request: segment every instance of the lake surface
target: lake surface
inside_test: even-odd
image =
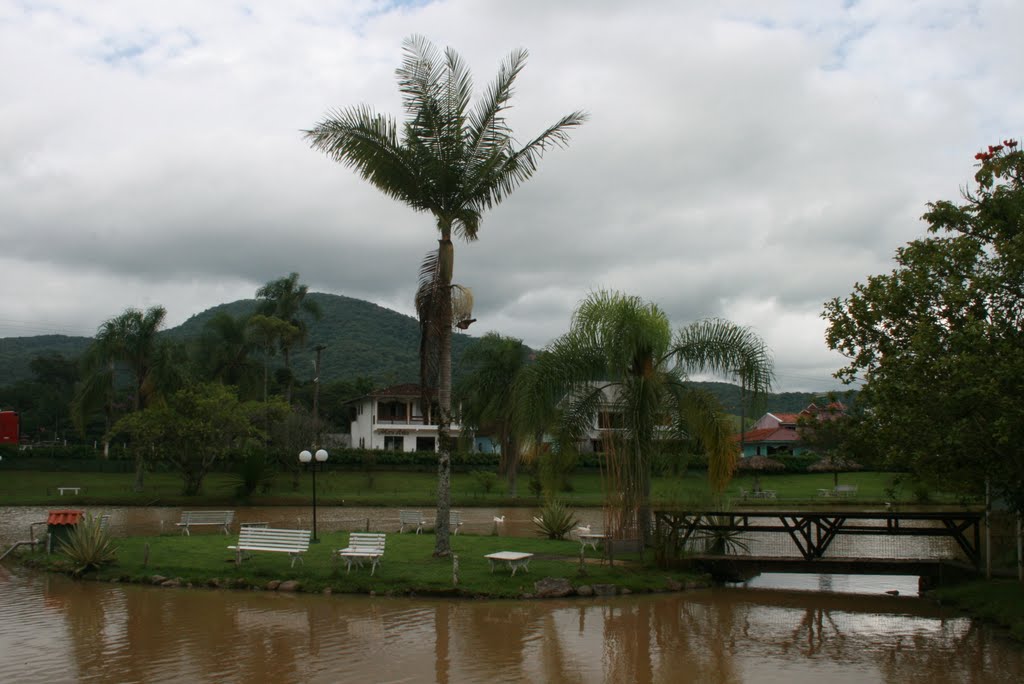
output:
[[[744,585],[676,594],[516,602],[310,595],[160,588],[75,581],[6,565],[0,566],[0,680],[14,682],[627,682],[841,684],[857,682],[1000,683],[1024,681],[1024,650],[995,629],[917,598],[915,578],[808,575],[763,575]],[[110,509],[114,534],[169,532],[180,517],[180,508]],[[530,510],[466,509],[464,532],[490,532],[495,514],[507,516],[501,533],[529,533]],[[382,509],[327,510],[318,516],[324,530],[357,528],[360,517],[388,525],[395,511]],[[0,545],[27,536],[28,523],[45,517],[45,509],[0,508]],[[238,509],[237,519],[308,524],[308,509]],[[600,510],[583,513],[599,523]]]

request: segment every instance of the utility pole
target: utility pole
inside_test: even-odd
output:
[[[320,375],[321,353],[327,346],[323,344],[317,344],[314,348],[316,354],[314,365],[314,385],[313,408],[314,438],[314,447],[320,447],[320,426],[318,406],[320,382]]]

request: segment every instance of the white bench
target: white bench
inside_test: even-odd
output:
[[[505,563],[512,571],[513,577],[520,566],[525,572],[529,572],[529,562],[533,555],[532,553],[505,551],[484,555],[490,564],[491,573],[494,573],[495,563]]]
[[[285,529],[245,526],[240,529],[238,544],[226,547],[236,552],[236,565],[241,565],[242,560],[249,557],[244,553],[260,551],[288,553],[292,558],[290,567],[294,567],[295,561],[305,562],[300,555],[308,550],[311,534],[310,530]]]
[[[76,495],[78,495],[82,487],[72,486],[64,486],[62,487],[57,487],[60,496],[63,496],[66,491],[72,492]]]
[[[226,536],[230,534],[230,525],[234,516],[234,511],[183,511],[181,515],[181,521],[175,525],[182,527],[183,534],[190,536],[189,526],[201,525],[216,525],[221,527]]]
[[[461,527],[463,523],[461,519],[461,511],[449,511],[449,525],[452,532],[456,535],[458,534],[459,527]]]
[[[403,533],[406,525],[415,526],[415,534],[421,534],[425,520],[421,511],[403,510],[399,510],[400,526],[399,533]]]
[[[857,485],[838,485],[834,487],[834,494],[838,497],[850,497],[856,495],[858,489]]]
[[[350,532],[347,548],[336,550],[336,557],[344,560],[349,573],[353,564],[362,567],[363,561],[369,561],[371,565],[371,577],[383,556],[385,545],[385,533],[362,533]]]

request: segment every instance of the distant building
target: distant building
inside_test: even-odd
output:
[[[822,420],[831,420],[846,414],[846,407],[840,402],[832,402],[823,408],[813,403],[798,413],[768,412],[753,425],[751,429],[734,438],[741,443],[743,458],[760,455],[767,456],[787,454],[797,455],[808,451],[802,444],[799,433],[799,421],[811,418]]]
[[[418,384],[402,384],[375,391],[353,402],[355,406],[355,419],[351,424],[351,446],[355,448],[377,449],[399,451],[438,451],[437,427],[438,409],[435,390],[431,392],[431,400],[427,405],[423,401],[423,392]],[[450,427],[452,439],[458,437],[461,427],[454,423]]]

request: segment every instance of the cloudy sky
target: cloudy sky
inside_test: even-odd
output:
[[[485,216],[478,243],[456,246],[456,281],[474,288],[477,306],[474,334],[495,330],[539,347],[566,330],[573,307],[592,289],[617,289],[658,303],[676,324],[719,315],[760,331],[775,352],[780,390],[828,389],[842,360],[824,345],[823,301],[848,294],[856,282],[891,269],[894,249],[925,232],[919,217],[930,200],[955,198],[972,174],[973,154],[983,146],[1020,133],[1024,107],[1024,4],[1015,0],[840,0],[503,2],[242,1],[108,2],[0,0],[0,338],[52,333],[92,335],[101,322],[131,306],[165,305],[171,326],[215,304],[253,296],[258,285],[296,270],[312,290],[348,295],[411,314],[418,263],[436,239],[432,221],[383,196],[346,169],[311,150],[300,135],[335,108],[364,103],[401,117],[395,74],[404,37],[417,33],[463,54],[482,88],[513,47],[531,51],[508,119],[524,141],[571,110],[586,109],[592,118],[565,149],[548,153],[534,178]]]

